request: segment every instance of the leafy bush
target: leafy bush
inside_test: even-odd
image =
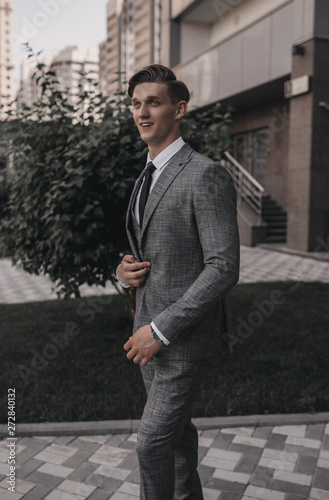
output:
[[[108,280],[115,282],[115,270],[120,260],[120,254],[129,251],[125,230],[125,214],[135,179],[144,167],[147,148],[140,138],[131,116],[130,99],[124,92],[119,91],[110,98],[100,94],[95,86],[85,75],[81,75],[81,81],[88,83],[88,91],[81,84],[79,100],[75,106],[70,105],[65,91],[60,89],[54,73],[47,71],[42,63],[37,63],[34,77],[40,91],[40,99],[30,107],[20,106],[17,112],[14,106],[10,109],[4,128],[13,162],[9,183],[9,199],[6,210],[6,218],[2,226],[1,235],[14,264],[33,274],[47,274],[57,288],[58,296],[79,296],[79,288],[83,283],[105,285]],[[221,109],[218,105],[203,112],[193,111],[184,120],[182,132],[185,139],[201,152],[218,160],[228,139],[229,114],[222,115]]]

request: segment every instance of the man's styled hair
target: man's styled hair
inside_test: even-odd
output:
[[[189,102],[190,98],[190,93],[184,82],[177,80],[176,76],[170,68],[159,64],[152,64],[139,71],[130,78],[128,86],[128,94],[131,98],[136,86],[143,83],[162,83],[166,84],[169,96],[173,105],[182,100]]]

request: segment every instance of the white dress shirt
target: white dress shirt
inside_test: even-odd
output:
[[[146,166],[151,160],[155,168],[155,169],[152,175],[152,180],[150,188],[150,193],[160,175],[166,167],[172,157],[181,149],[186,142],[180,137],[172,143],[166,148],[162,151],[153,159],[151,159],[149,152],[147,156]],[[140,220],[139,217],[139,201],[143,183],[142,183],[136,198],[134,209],[134,214],[136,219],[139,225]],[[159,337],[164,343],[168,345],[170,343],[161,333],[154,324],[155,323],[151,322],[152,327]],[[125,284],[119,280],[117,272],[117,277],[118,281],[123,288],[129,288],[130,286]]]

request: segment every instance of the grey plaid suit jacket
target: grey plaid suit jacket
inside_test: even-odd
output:
[[[140,327],[153,322],[170,343],[159,351],[157,357],[181,360],[199,359],[218,353],[223,347],[223,335],[229,326],[225,297],[229,290],[237,283],[239,274],[239,242],[236,212],[236,196],[232,179],[223,166],[196,152],[186,143],[172,158],[158,179],[148,198],[141,229],[134,220],[133,209],[137,193],[142,181],[143,174],[137,179],[130,201],[127,214],[127,232],[133,254],[138,261],[151,261],[151,268],[144,284],[136,290],[136,313],[134,321],[134,332]]]

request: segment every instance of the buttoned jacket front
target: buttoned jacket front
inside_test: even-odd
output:
[[[227,313],[225,297],[238,280],[239,270],[239,242],[236,212],[236,198],[233,182],[225,167],[194,151],[189,145],[185,144],[171,159],[155,184],[149,196],[144,215],[143,226],[139,227],[133,213],[134,203],[143,178],[143,173],[137,180],[130,201],[127,214],[127,233],[133,254],[138,261],[151,261],[151,267],[143,286],[136,289],[136,312],[134,322],[134,332],[140,327],[152,322],[171,343],[162,347],[157,356],[163,358],[190,360],[209,356],[223,349],[223,335],[230,325]]]

